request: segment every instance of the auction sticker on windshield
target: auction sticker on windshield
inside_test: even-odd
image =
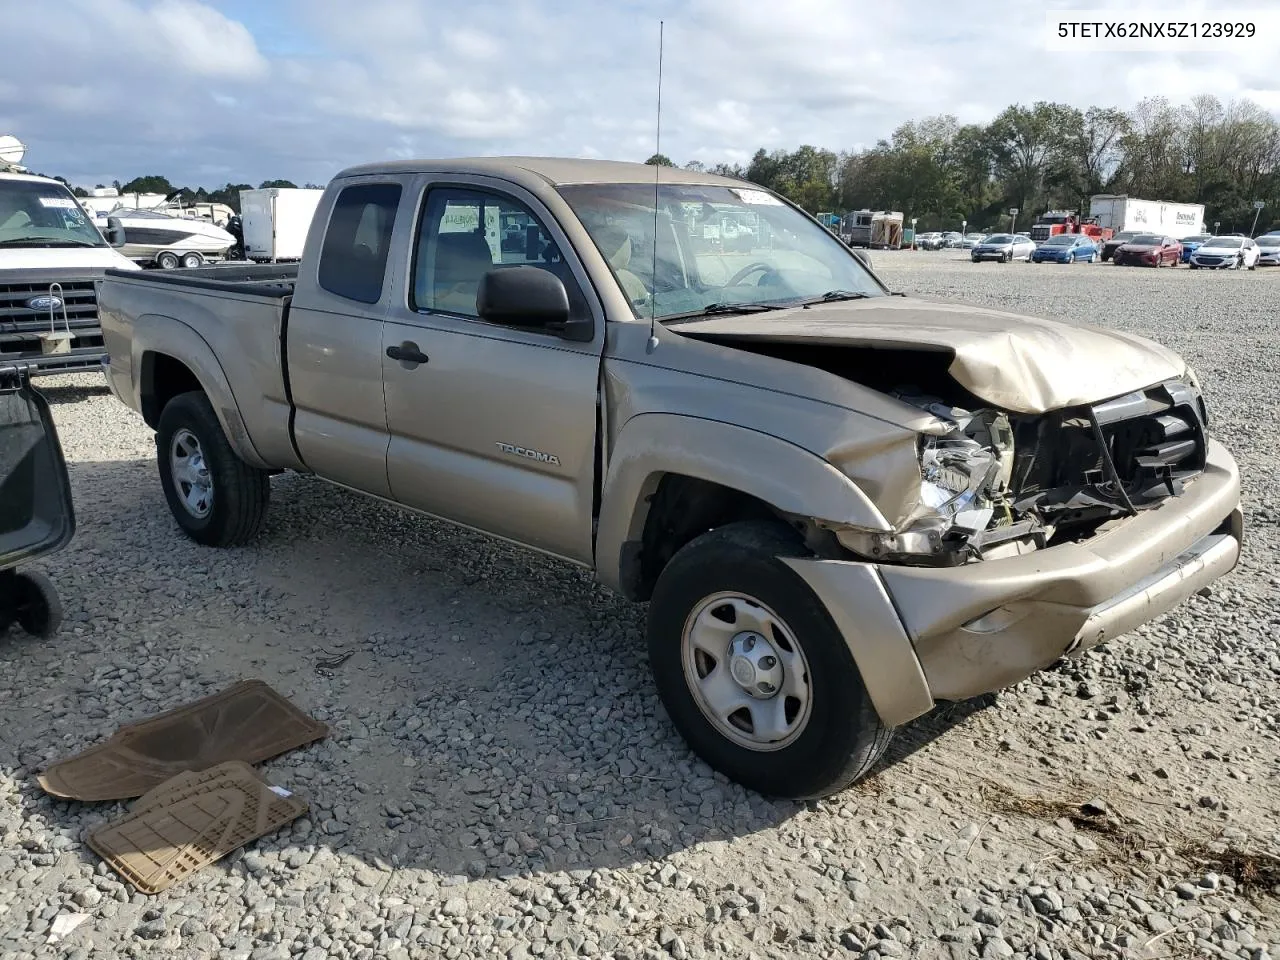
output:
[[[782,202],[767,192],[756,190],[736,188],[730,188],[730,192],[739,198],[742,202],[747,204],[770,205],[782,205]]]
[[[66,197],[42,197],[38,198],[41,205],[47,208],[73,209],[77,208],[77,204],[72,198]]]

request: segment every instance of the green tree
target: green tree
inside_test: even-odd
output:
[[[1183,189],[1186,181],[1184,159],[1186,154],[1187,132],[1178,111],[1171,106],[1165,97],[1143,99],[1129,115],[1129,129],[1121,139],[1123,156],[1121,181],[1126,191],[1136,196],[1152,199],[1180,200],[1190,192]]]
[[[114,181],[117,188],[121,193],[152,193],[169,195],[177,190],[166,177],[158,175],[151,175],[136,178],[120,186],[118,181]]]
[[[259,185],[259,189],[280,188],[287,188],[291,189],[296,188],[296,184],[286,179],[276,179],[272,180],[265,180]]]
[[[1064,116],[1065,124],[1056,165],[1062,175],[1059,180],[1071,195],[1067,200],[1076,209],[1087,210],[1089,197],[1106,192],[1113,184],[1122,157],[1121,142],[1130,130],[1130,120],[1122,110],[1106,107],[1091,107],[1083,112],[1069,107]]]
[[[1003,184],[1004,198],[1027,215],[1043,210],[1047,199],[1046,180],[1059,181],[1063,131],[1070,128],[1073,107],[1039,101],[1030,107],[1012,105],[998,115],[989,127],[996,176]]]
[[[655,153],[646,160],[645,164],[650,165],[671,167],[675,166],[674,162],[667,156],[661,153]]]

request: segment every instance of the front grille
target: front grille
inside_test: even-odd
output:
[[[1183,485],[1204,470],[1206,453],[1204,407],[1185,383],[1172,381],[1087,407],[1074,408],[1032,418],[1015,418],[1015,463],[1012,486],[1014,505],[1019,512],[1034,511],[1044,522],[1054,524],[1062,537],[1084,536],[1106,519],[1153,506],[1182,492]]]
[[[1202,410],[1190,388],[1177,380],[1093,406],[1093,412],[1107,445],[1116,473],[1135,506],[1140,502],[1153,502],[1181,492],[1182,483],[1202,472],[1205,465],[1206,446]]]
[[[102,353],[103,340],[99,325],[95,281],[90,279],[70,279],[66,280],[0,283],[0,361],[16,359],[36,359],[44,356],[40,333],[71,331],[71,352],[95,350]],[[57,283],[65,308],[65,321],[62,308],[54,309],[52,324],[48,308],[36,309],[27,304],[30,299],[49,296],[51,283]],[[67,355],[49,354],[50,362]]]

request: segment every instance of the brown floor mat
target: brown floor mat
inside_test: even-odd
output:
[[[37,778],[43,790],[55,796],[86,801],[116,800],[137,797],[184,771],[200,771],[233,759],[255,764],[328,736],[328,727],[304,713],[261,680],[242,681],[217,694],[120,729],[106,741],[76,755],[52,764]]]
[[[307,812],[307,803],[271,786],[250,765],[235,760],[199,773],[185,773],[145,795],[130,813],[89,833],[88,843],[113,869],[143,893],[155,895],[240,847],[272,832]]]

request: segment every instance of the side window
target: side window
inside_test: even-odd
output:
[[[470,318],[477,318],[476,300],[481,280],[488,271],[512,265],[532,265],[552,272],[565,284],[573,318],[590,316],[587,303],[562,254],[541,221],[527,207],[512,198],[485,191],[457,188],[430,188],[417,231],[409,306],[415,310],[450,313]]]
[[[318,277],[321,288],[342,297],[369,304],[377,303],[381,298],[390,242],[402,186],[392,183],[369,183],[353,185],[342,190],[337,199],[327,227],[319,264]]]

